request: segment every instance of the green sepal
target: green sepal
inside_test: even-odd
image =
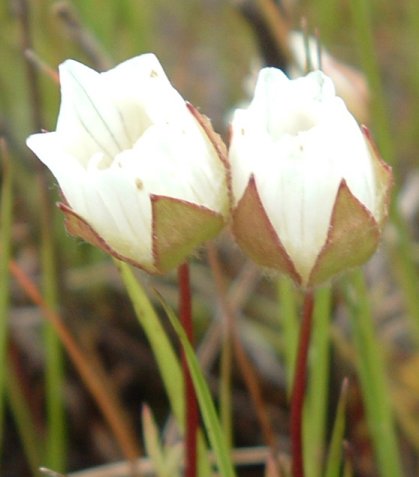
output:
[[[219,233],[225,223],[223,216],[207,208],[178,199],[163,196],[151,195],[152,209],[153,256],[155,266],[160,274],[170,270],[181,263],[193,252],[195,248],[204,242],[213,238]]]
[[[378,246],[380,238],[380,228],[373,216],[366,208],[350,191],[345,180],[341,180],[332,214],[326,241],[317,258],[308,280],[308,286],[314,286],[323,282],[338,273],[348,268],[356,267],[366,262],[375,251]]]
[[[291,277],[297,284],[301,284],[301,278],[275,231],[266,213],[260,198],[253,174],[242,197],[233,211],[232,215],[233,219],[232,225],[233,233],[238,244],[247,255],[259,265],[277,270]]]

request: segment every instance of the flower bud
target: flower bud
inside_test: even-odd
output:
[[[149,53],[127,61],[104,73],[99,73],[70,59],[60,65],[61,104],[56,131],[32,135],[26,143],[49,168],[59,182],[65,201],[60,206],[66,217],[66,226],[70,234],[81,237],[120,259],[131,263],[151,273],[162,273],[181,263],[198,245],[216,235],[224,225],[229,209],[228,171],[224,144],[214,132],[208,121],[191,106],[186,103],[170,83],[156,57]]]
[[[359,265],[366,261],[377,248],[386,214],[392,178],[390,168],[382,162],[368,135],[362,132],[340,98],[336,97],[332,81],[318,70],[296,80],[289,80],[279,69],[267,68],[260,71],[254,98],[248,108],[236,110],[233,120],[229,158],[231,166],[233,199],[232,228],[238,244],[259,265],[276,269],[288,275],[300,286],[314,286],[328,279],[342,270]]]

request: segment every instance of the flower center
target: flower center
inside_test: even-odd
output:
[[[288,118],[287,122],[283,126],[283,133],[291,135],[296,136],[300,133],[306,132],[315,127],[317,123],[316,119],[313,114],[309,114],[305,111],[298,110],[291,114]]]
[[[109,168],[112,163],[112,158],[100,151],[93,154],[88,162],[88,169],[93,170],[104,170],[108,168]]]

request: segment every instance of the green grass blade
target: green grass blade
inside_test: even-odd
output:
[[[347,461],[346,461],[344,465],[343,476],[344,477],[353,477],[353,470],[351,462]]]
[[[8,265],[11,253],[11,237],[12,215],[12,193],[13,171],[12,164],[6,150],[6,144],[4,140],[0,140],[0,151],[2,162],[2,174],[3,178],[1,190],[0,215],[0,221],[1,225],[0,230],[0,360],[3,364],[6,358],[7,342],[9,300],[10,290]],[[2,448],[4,428],[4,402],[6,375],[6,368],[0,365],[0,449]]]
[[[188,365],[193,381],[205,427],[207,431],[208,437],[215,455],[220,474],[224,477],[234,477],[235,473],[230,456],[229,450],[209,389],[193,349],[179,321],[173,311],[161,300],[162,304],[166,312],[173,327],[178,335],[185,353]]]
[[[179,361],[171,343],[151,303],[144,290],[136,278],[128,265],[119,261],[115,261],[118,268],[139,322],[146,335],[157,363],[168,397],[172,411],[181,429],[185,428],[184,427],[183,378]]]
[[[166,390],[171,408],[179,427],[183,432],[185,427],[184,418],[184,390],[182,371],[176,354],[170,341],[167,336],[165,331],[161,324],[158,316],[144,290],[135,277],[131,269],[127,264],[115,260],[116,265],[120,272],[122,280],[125,286],[137,317],[139,323],[146,335],[157,363],[162,380]],[[207,451],[203,438],[200,434],[198,437],[198,467],[200,476],[205,477],[210,475],[210,465],[206,457]]]
[[[393,134],[390,127],[388,107],[382,81],[382,75],[378,64],[372,31],[372,20],[371,5],[369,0],[353,0],[351,3],[359,53],[363,69],[366,73],[372,96],[372,118],[374,126],[374,134],[383,158],[392,165],[397,165],[396,157],[393,140]],[[417,339],[419,340],[419,295],[416,290],[419,277],[414,260],[413,244],[406,224],[398,209],[397,205],[394,200],[390,212],[390,216],[393,223],[397,228],[398,234],[394,249],[395,259],[398,272],[396,276],[400,284]],[[393,196],[397,198],[397,184]]]
[[[339,477],[342,464],[342,450],[345,428],[345,414],[348,391],[348,382],[346,379],[342,385],[334,424],[331,439],[324,477]]]
[[[3,178],[1,190],[0,211],[0,336],[0,359],[2,363],[8,362],[7,357],[7,332],[9,324],[8,317],[10,295],[9,282],[9,263],[11,256],[11,232],[13,212],[13,175],[14,163],[9,159],[4,141],[0,141],[1,153],[3,161],[2,174]],[[43,443],[36,431],[29,409],[20,389],[16,376],[12,373],[12,367],[8,365],[0,367],[0,446],[2,448],[4,419],[4,397],[7,396],[8,403],[14,418],[27,461],[34,474],[41,463],[41,448]]]
[[[288,394],[290,395],[293,381],[299,331],[299,320],[295,286],[287,277],[280,276],[277,285],[278,298],[279,302],[280,324],[283,335],[284,351],[284,355]]]
[[[318,0],[314,13],[317,20],[315,24],[318,28],[321,41],[322,44],[326,44],[331,43],[336,36],[336,34],[340,26],[338,21],[331,21],[331,19],[336,19],[339,13],[339,4],[337,1],[325,0]]]
[[[48,467],[58,472],[64,472],[66,467],[67,453],[67,438],[66,421],[63,390],[65,378],[63,350],[58,336],[49,322],[45,321],[44,328],[44,336],[46,363],[45,376],[46,398],[48,429],[47,436],[45,462]],[[41,198],[41,213],[41,250],[42,284],[43,296],[50,309],[55,310],[59,308],[58,290],[57,286],[58,280],[56,266],[55,248],[51,225],[52,218],[48,216],[50,212],[49,207],[45,202],[45,198]],[[45,194],[41,190],[41,195]]]
[[[362,272],[358,270],[350,273],[350,282],[351,286],[346,288],[346,298],[350,313],[357,357],[357,365],[366,411],[368,425],[376,455],[380,477],[402,477],[402,472],[393,415],[389,398],[390,394],[385,373],[385,365],[381,347],[374,332],[374,325],[368,297],[368,293]]]
[[[220,405],[220,413],[223,430],[227,444],[231,449],[233,444],[233,430],[232,426],[233,422],[232,411],[232,374],[233,356],[232,343],[229,336],[224,336],[221,356],[220,389],[219,393]]]
[[[304,419],[304,441],[306,472],[309,477],[320,477],[325,446],[325,434],[328,403],[329,370],[330,348],[330,338],[329,333],[331,306],[331,290],[329,286],[317,290],[315,296],[315,305],[313,319],[313,334],[310,346],[310,368]]]
[[[419,343],[419,294],[417,290],[417,285],[419,282],[419,277],[417,271],[415,261],[411,258],[415,255],[414,251],[414,246],[411,240],[407,229],[407,225],[394,204],[391,213],[391,217],[392,223],[396,225],[398,233],[395,244],[390,244],[390,255],[393,268],[395,272],[395,276],[399,283],[400,289],[403,294],[409,318],[412,324],[412,330],[415,334],[417,343]]]
[[[42,463],[42,449],[44,442],[40,439],[39,432],[36,428],[32,418],[31,413],[24,396],[20,388],[18,380],[16,376],[12,371],[13,367],[9,365],[6,367],[7,381],[7,392],[8,404],[12,412],[13,416],[22,444],[26,458],[33,475],[37,475],[38,468]]]
[[[352,10],[352,14],[355,30],[355,35],[358,45],[358,50],[361,62],[361,66],[367,77],[372,97],[371,108],[374,125],[374,133],[381,151],[386,161],[393,164],[395,159],[395,153],[390,131],[388,107],[385,97],[382,81],[382,77],[377,60],[376,51],[373,36],[371,5],[369,0],[354,0],[351,2]]]
[[[152,462],[156,474],[160,477],[173,477],[166,469],[164,450],[162,447],[160,442],[158,429],[151,410],[148,406],[144,406],[142,414],[143,432],[145,447],[147,454]]]

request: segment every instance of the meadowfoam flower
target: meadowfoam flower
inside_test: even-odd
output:
[[[377,248],[386,214],[392,180],[391,169],[382,162],[366,131],[362,131],[340,98],[336,97],[332,81],[318,70],[296,80],[289,80],[279,69],[267,68],[260,71],[254,98],[248,108],[236,110],[233,120],[229,158],[231,166],[233,202],[232,222],[233,232],[238,243],[245,252],[260,265],[278,270],[289,275],[300,286],[315,286],[342,270],[364,263]]]
[[[181,263],[198,245],[216,235],[224,224],[229,212],[229,198],[226,155],[223,143],[213,131],[208,121],[183,99],[170,83],[154,54],[145,54],[129,60],[104,73],[99,73],[73,60],[68,60],[60,66],[61,104],[56,131],[31,135],[26,143],[55,176],[60,186],[65,200],[60,206],[66,217],[66,226],[70,234],[81,237],[116,257],[131,263],[151,273],[162,273]]]

